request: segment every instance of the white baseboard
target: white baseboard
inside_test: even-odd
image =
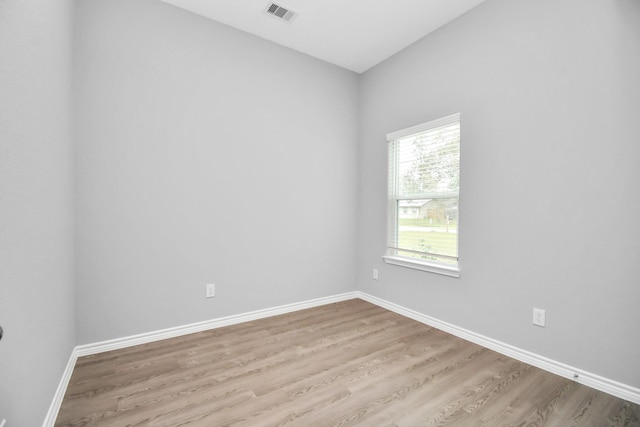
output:
[[[358,292],[350,292],[342,294],[326,297],[265,309],[210,320],[151,332],[79,346],[75,348],[76,355],[79,357],[138,345],[222,327],[292,312],[337,302],[358,298]]]
[[[415,320],[502,354],[552,373],[572,380],[636,404],[640,404],[640,389],[600,376],[530,352],[476,333],[439,320],[399,305],[362,292],[358,292],[359,298],[404,316]]]
[[[53,427],[77,359],[79,357],[133,346],[255,320],[337,302],[358,298],[435,328],[547,371],[634,403],[640,404],[640,389],[587,372],[470,331],[442,321],[407,308],[360,291],[355,291],[342,294],[250,312],[172,328],[79,346],[74,348],[42,427]]]
[[[63,374],[55,393],[52,401],[43,423],[43,427],[53,427],[54,425],[61,405],[77,360],[77,356],[74,348],[63,373]]]

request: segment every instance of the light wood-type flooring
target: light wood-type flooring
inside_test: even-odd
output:
[[[633,404],[549,373],[363,301],[356,299],[124,349],[78,358],[55,426],[305,426],[524,426],[640,426],[640,406]]]

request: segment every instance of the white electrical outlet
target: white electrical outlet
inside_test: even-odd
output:
[[[373,271],[373,272],[372,276],[374,280],[378,280],[379,279],[379,275],[378,270],[374,268]]]
[[[545,327],[545,310],[541,309],[535,308],[533,310],[533,324],[538,326]]]
[[[215,284],[207,284],[206,287],[206,298],[210,298],[215,297]]]

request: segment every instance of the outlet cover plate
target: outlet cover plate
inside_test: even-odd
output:
[[[215,297],[215,284],[207,284],[206,287],[206,298],[210,298]]]
[[[533,311],[533,324],[537,326],[544,327],[545,327],[545,310],[536,308],[534,308]]]

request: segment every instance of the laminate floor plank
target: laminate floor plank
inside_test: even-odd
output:
[[[640,426],[640,407],[636,405],[544,371],[360,300],[342,302],[79,358],[75,365],[55,426],[204,426],[208,427],[341,426],[402,427],[427,426],[534,426],[557,427],[580,426]]]

